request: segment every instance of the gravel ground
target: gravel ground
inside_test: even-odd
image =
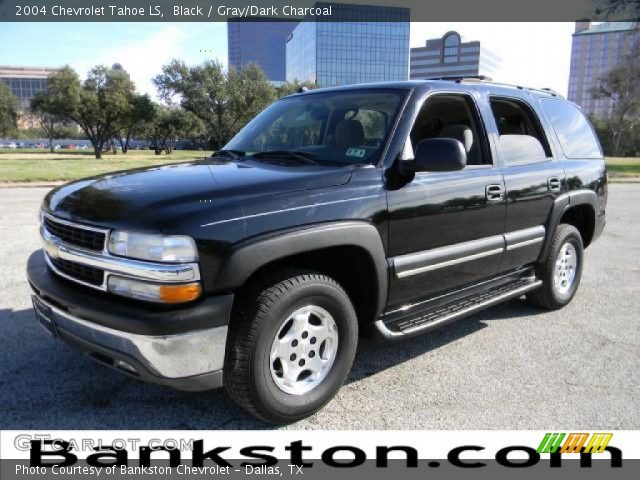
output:
[[[400,343],[390,344],[363,337],[351,376],[334,400],[317,415],[286,428],[303,429],[640,429],[640,330],[637,325],[640,300],[640,185],[618,184],[610,187],[608,223],[602,238],[587,250],[582,285],[573,302],[562,311],[547,313],[516,300],[485,311],[436,332]],[[187,393],[142,383],[96,364],[45,334],[33,319],[24,268],[28,255],[39,246],[36,213],[46,188],[4,188],[0,190],[0,236],[2,240],[0,294],[0,429],[173,429],[269,428],[235,407],[222,391]]]

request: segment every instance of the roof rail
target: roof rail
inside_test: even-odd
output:
[[[547,87],[542,87],[544,88],[538,89],[549,93],[554,96],[561,96],[558,92],[551,88]],[[536,89],[531,89],[534,90],[538,90]]]
[[[451,76],[445,76],[434,78],[429,78],[425,80],[439,80],[452,81],[458,83],[465,81],[485,82],[493,84],[497,86],[513,87],[522,90],[537,91],[546,93],[556,97],[564,98],[559,92],[547,87],[543,88],[527,87],[493,81],[490,77],[484,75],[458,76],[453,75]]]
[[[428,80],[440,80],[460,82],[466,80],[471,80],[486,81],[490,82],[493,80],[489,77],[484,75],[453,75],[449,76],[445,76],[434,78],[428,78]]]

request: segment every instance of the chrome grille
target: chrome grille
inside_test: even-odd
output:
[[[77,246],[86,249],[94,251],[101,251],[105,248],[106,236],[106,232],[101,230],[77,225],[57,219],[48,215],[43,215],[43,226],[50,234],[58,238],[68,244]]]
[[[97,286],[101,286],[104,281],[104,271],[102,270],[77,263],[60,259],[56,259],[49,257],[49,259],[55,268],[63,274],[74,279]]]
[[[46,260],[51,270],[58,275],[86,286],[103,291],[107,291],[107,280],[110,275],[118,275],[152,282],[173,283],[193,282],[201,280],[199,266],[197,262],[179,264],[144,261],[115,256],[108,252],[106,243],[108,239],[109,229],[81,225],[54,217],[42,212],[42,222],[40,230]]]

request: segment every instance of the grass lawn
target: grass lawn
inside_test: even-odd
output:
[[[130,151],[125,155],[119,153],[115,155],[108,153],[103,154],[102,159],[98,160],[88,151],[57,152],[53,154],[46,152],[39,153],[33,150],[21,151],[2,149],[0,153],[0,182],[32,182],[67,181],[109,172],[133,168],[186,161],[203,158],[206,152],[198,151],[175,151],[170,155],[155,155],[153,151],[145,150],[136,150]]]
[[[83,150],[57,151],[53,154],[46,150],[41,151],[32,149],[0,149],[0,182],[33,182],[68,181],[103,173],[133,168],[200,159],[205,155],[209,156],[212,152],[178,150],[169,155],[155,155],[153,151],[145,150],[133,150],[124,155],[120,153],[114,155],[106,152],[101,160],[96,160],[91,151]],[[607,158],[607,165],[610,178],[614,180],[618,178],[640,178],[640,158]]]
[[[636,177],[640,178],[640,158],[621,158],[609,157],[607,160],[607,168],[610,178],[629,178]]]

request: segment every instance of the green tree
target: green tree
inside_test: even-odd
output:
[[[175,147],[177,141],[181,139],[194,139],[202,135],[204,131],[204,126],[202,122],[195,114],[180,107],[154,106],[154,115],[153,120],[146,122],[146,136],[149,142],[153,144],[155,152],[158,156],[163,151],[167,154],[171,154]]]
[[[96,66],[90,71],[86,80],[81,82],[76,72],[68,66],[49,76],[48,87],[46,91],[47,101],[47,113],[69,120],[78,124],[81,129],[92,144],[96,158],[100,159],[105,144],[116,135],[123,119],[130,110],[131,102],[135,89],[125,72],[108,68],[103,66]]]
[[[52,103],[53,97],[47,94],[46,90],[37,93],[30,101],[30,109],[33,115],[35,115],[41,128],[49,143],[49,148],[52,153],[54,152],[54,148],[53,139],[58,138],[58,128],[64,118],[62,116],[50,113],[55,111],[55,107]]]
[[[640,20],[640,0],[596,0],[596,14],[603,18],[609,19],[618,16],[622,18],[635,18],[636,20]]]
[[[116,134],[118,140],[123,154],[127,154],[130,141],[133,136],[143,134],[147,122],[152,121],[156,113],[155,108],[153,103],[148,95],[133,94],[129,101],[129,110],[123,114],[120,120],[120,126]]]
[[[17,121],[18,115],[17,106],[18,102],[16,97],[11,92],[8,86],[4,82],[0,81],[0,137],[10,135],[14,133],[17,127]]]
[[[603,121],[611,135],[611,153],[615,156],[619,156],[625,148],[630,147],[628,143],[632,141],[633,131],[640,122],[640,72],[640,59],[637,50],[618,66],[609,71],[600,81],[597,87],[593,89],[592,94],[593,98],[609,98],[612,103],[612,110],[610,115]]]
[[[249,65],[239,70],[232,69],[225,71],[219,62],[209,61],[197,66],[189,67],[182,61],[174,60],[162,68],[162,73],[153,80],[162,98],[170,104],[177,100],[182,107],[196,115],[206,126],[208,139],[213,148],[218,149],[228,142],[235,133],[276,98],[275,88],[268,82],[262,70],[255,64]]]

